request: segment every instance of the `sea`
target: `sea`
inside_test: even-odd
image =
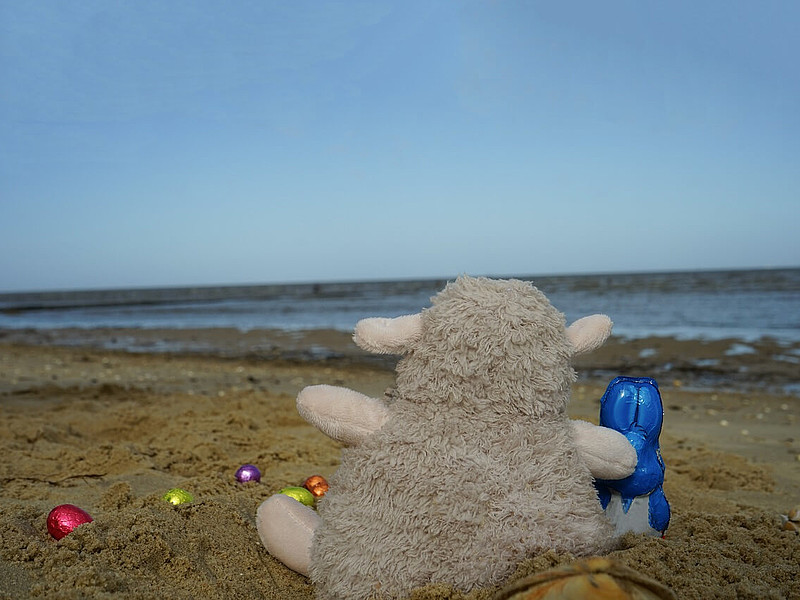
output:
[[[446,285],[447,279],[304,283],[257,285],[120,289],[15,293],[0,294],[0,330],[80,328],[128,328],[163,329],[232,328],[243,331],[270,329],[292,331],[322,329],[351,331],[358,320],[370,316],[390,317],[417,312],[430,305],[430,298]],[[515,277],[533,282],[570,321],[592,313],[607,313],[614,322],[614,335],[632,339],[654,336],[709,340],[733,338],[749,342],[768,337],[780,343],[794,344],[800,341],[800,268],[530,276]]]

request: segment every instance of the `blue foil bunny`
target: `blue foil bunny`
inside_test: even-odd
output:
[[[622,480],[599,480],[595,482],[602,506],[610,520],[614,523],[618,534],[630,531],[649,534],[663,537],[670,519],[670,507],[663,490],[665,467],[660,451],[659,438],[663,421],[663,407],[657,383],[651,378],[616,377],[609,385],[601,400],[600,425],[617,430],[625,436],[637,452],[638,463],[634,473]]]

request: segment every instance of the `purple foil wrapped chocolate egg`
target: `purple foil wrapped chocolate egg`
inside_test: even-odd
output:
[[[77,527],[85,523],[92,522],[93,518],[84,510],[72,504],[62,504],[52,509],[47,518],[47,527],[48,531],[55,539],[59,540],[69,534]]]
[[[261,472],[255,465],[249,464],[244,464],[235,473],[236,480],[242,483],[253,481],[254,482],[259,482],[261,478]]]

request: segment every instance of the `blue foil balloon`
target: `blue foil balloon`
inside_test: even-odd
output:
[[[665,467],[660,451],[659,438],[663,421],[663,407],[657,383],[651,378],[616,377],[609,385],[601,400],[600,425],[619,431],[627,438],[636,451],[638,460],[635,470],[630,476],[619,480],[597,480],[596,485],[601,504],[607,515],[616,525],[618,534],[627,531],[644,532],[663,536],[670,520],[670,507],[663,490]]]

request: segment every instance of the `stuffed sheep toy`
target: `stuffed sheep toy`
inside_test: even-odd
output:
[[[353,340],[364,350],[404,355],[397,366],[396,391],[381,401],[348,389],[322,385],[304,388],[296,400],[301,416],[344,446],[340,466],[332,478],[330,491],[320,500],[317,512],[286,495],[273,495],[257,509],[258,533],[269,552],[290,568],[311,578],[319,599],[401,598],[420,585],[445,582],[462,591],[496,585],[512,574],[522,560],[550,549],[583,555],[607,552],[614,546],[614,528],[603,513],[592,479],[621,479],[634,471],[637,453],[622,433],[567,418],[566,409],[575,374],[569,363],[572,356],[599,347],[610,334],[611,322],[604,314],[582,318],[566,328],[564,318],[538,289],[523,281],[460,277],[432,299],[432,306],[421,313],[389,319],[371,318],[358,322]]]

